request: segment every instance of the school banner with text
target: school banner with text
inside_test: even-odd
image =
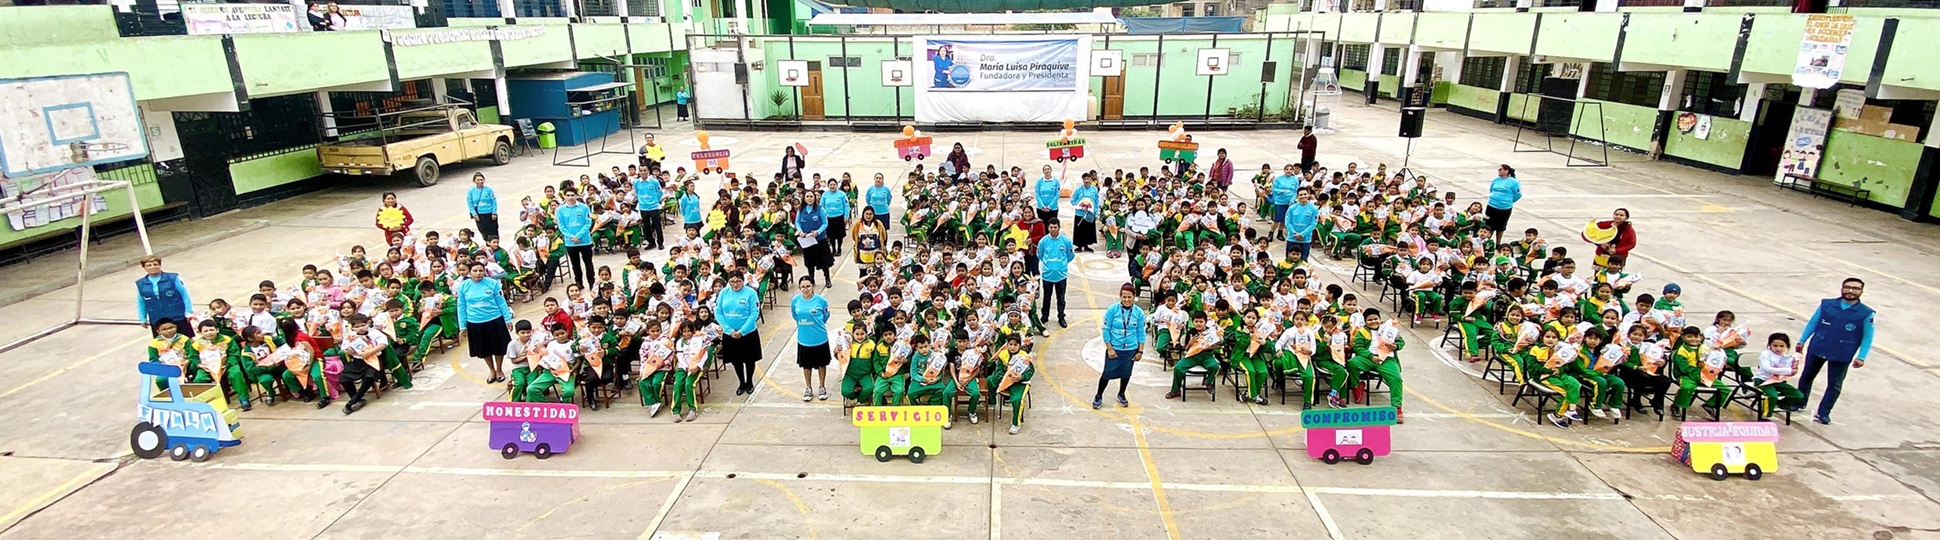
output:
[[[1819,89],[1829,88],[1838,83],[1842,77],[1855,23],[1853,16],[1842,14],[1811,14],[1807,18],[1793,79],[1793,84],[1803,87]]]
[[[1090,36],[934,36],[917,38],[917,50],[923,55],[916,62],[915,93],[917,122],[1050,122],[1085,119],[1088,109],[1089,63],[1082,59],[1091,49]]]

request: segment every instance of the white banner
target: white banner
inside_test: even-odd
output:
[[[916,63],[915,86],[916,118],[917,122],[1049,122],[1087,118],[1090,59],[1084,53],[1091,50],[1090,36],[928,36],[915,39],[920,56]]]
[[[1774,182],[1779,182],[1789,174],[1815,179],[1824,149],[1827,133],[1834,114],[1826,109],[1796,108],[1784,146]]]
[[[415,8],[404,5],[340,5],[345,21],[339,30],[408,29],[415,28]]]
[[[297,11],[290,4],[191,4],[185,3],[180,5],[181,13],[189,34],[196,35],[264,33],[299,32]]]
[[[1795,86],[1820,89],[1829,88],[1838,83],[1841,78],[1855,22],[1852,15],[1811,14],[1806,21],[1800,50],[1792,80]]]
[[[546,25],[523,25],[514,27],[463,28],[409,32],[383,32],[383,38],[397,46],[415,46],[474,41],[513,41],[537,37],[545,33]]]

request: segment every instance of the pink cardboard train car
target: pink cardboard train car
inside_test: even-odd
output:
[[[1319,459],[1328,464],[1334,464],[1349,456],[1362,465],[1371,464],[1376,456],[1387,456],[1391,451],[1391,427],[1398,420],[1394,407],[1363,407],[1343,409],[1320,409],[1303,411],[1301,418],[1306,435],[1307,451],[1311,458]]]
[[[486,402],[483,407],[483,416],[490,424],[489,447],[498,450],[505,459],[512,459],[523,453],[531,453],[540,459],[546,459],[557,453],[566,453],[579,436],[579,407],[569,403]]]
[[[915,160],[921,160],[932,154],[931,150],[932,138],[927,136],[896,139],[893,144],[897,151],[898,157],[906,161]]]

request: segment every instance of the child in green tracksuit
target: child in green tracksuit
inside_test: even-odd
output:
[[[1211,387],[1214,378],[1220,370],[1220,366],[1217,355],[1222,339],[1220,329],[1210,328],[1205,312],[1194,312],[1191,322],[1191,326],[1193,335],[1183,357],[1174,364],[1171,392],[1166,395],[1165,400],[1180,398],[1183,394],[1184,383],[1189,369],[1200,367],[1205,369],[1205,384]]]
[[[693,421],[697,418],[696,393],[709,352],[710,343],[708,337],[700,332],[701,325],[696,321],[688,321],[682,325],[679,341],[675,349],[675,379],[672,411],[676,423]]]
[[[1341,328],[1341,317],[1331,313],[1324,313],[1318,316],[1320,322],[1315,338],[1316,344],[1312,359],[1312,368],[1318,372],[1324,372],[1328,375],[1329,389],[1327,400],[1331,407],[1340,408],[1346,405],[1345,399],[1340,396],[1340,392],[1354,387],[1347,375],[1346,361],[1350,356],[1351,340],[1349,334]]]
[[[569,329],[562,325],[554,327],[551,331],[551,340],[541,346],[542,353],[532,367],[534,375],[525,390],[524,396],[527,401],[542,401],[546,390],[557,387],[559,394],[558,402],[571,403],[577,389],[572,372],[574,340]]]
[[[888,349],[870,337],[866,323],[853,324],[850,330],[852,338],[843,356],[846,360],[844,373],[840,381],[840,393],[845,399],[858,403],[873,403],[877,376],[880,371],[877,366],[887,366]]]
[[[1609,362],[1604,361],[1604,350],[1608,345],[1608,338],[1601,328],[1593,328],[1584,334],[1575,358],[1563,372],[1577,380],[1583,388],[1583,405],[1596,418],[1620,417],[1622,413],[1619,407],[1625,399],[1627,390],[1621,377],[1610,371],[1622,362],[1622,357],[1611,357]]]
[[[948,399],[955,394],[954,382],[948,366],[948,356],[932,349],[932,343],[928,336],[919,334],[912,337],[910,341],[911,353],[909,363],[911,372],[908,400],[912,405],[948,405]],[[950,425],[946,419],[946,428]]]
[[[1570,423],[1583,421],[1576,409],[1581,401],[1581,382],[1563,371],[1575,360],[1574,347],[1563,342],[1559,333],[1555,327],[1546,327],[1541,330],[1539,342],[1524,349],[1519,361],[1526,380],[1544,385],[1559,394],[1557,410],[1545,416],[1551,423],[1560,427],[1569,427]]]
[[[992,400],[1006,400],[1011,410],[1009,434],[1014,435],[1020,431],[1024,400],[1028,389],[1027,381],[1031,380],[1035,373],[1034,363],[1030,354],[1021,350],[1020,343],[1010,340],[995,357],[999,369],[990,375],[985,382],[992,388]]]
[[[390,336],[393,345],[385,349],[383,362],[392,375],[393,379],[398,387],[406,389],[412,388],[411,375],[408,362],[404,360],[409,354],[415,354],[415,351],[400,352],[400,349],[420,342],[418,320],[406,314],[403,302],[396,298],[386,301],[385,309],[391,320]]]
[[[1258,404],[1266,404],[1265,385],[1268,378],[1268,362],[1275,357],[1274,353],[1275,329],[1271,323],[1262,324],[1256,311],[1247,309],[1242,317],[1242,324],[1232,330],[1232,363],[1245,372],[1248,381],[1247,398]]]
[[[410,354],[410,363],[413,370],[422,369],[423,361],[439,340],[444,338],[448,334],[455,335],[458,330],[456,322],[456,310],[447,305],[449,295],[438,292],[432,281],[421,281],[417,286],[419,297],[419,312],[417,320],[421,323],[417,333],[419,337]]]
[[[1789,336],[1783,333],[1773,333],[1768,338],[1768,348],[1760,353],[1760,361],[1751,380],[1753,385],[1765,396],[1760,402],[1759,418],[1768,418],[1777,409],[1796,412],[1804,407],[1805,399],[1801,391],[1787,381],[1797,375],[1801,363],[1798,356],[1793,352]]]
[[[899,406],[907,395],[911,366],[922,360],[914,358],[914,349],[909,343],[895,340],[896,329],[886,326],[880,334],[878,343],[891,343],[888,354],[878,356],[878,364],[874,367],[877,378],[873,387],[871,404],[877,406]]]
[[[1371,371],[1377,373],[1388,387],[1392,406],[1396,407],[1397,423],[1405,423],[1402,406],[1404,390],[1398,353],[1406,345],[1398,328],[1390,321],[1384,322],[1378,309],[1369,307],[1362,313],[1366,326],[1357,329],[1352,336],[1352,345],[1355,355],[1347,364],[1345,384],[1352,386],[1357,384],[1361,373]]]
[[[272,337],[263,333],[261,329],[254,326],[246,326],[241,331],[242,341],[240,362],[234,364],[227,376],[240,383],[232,382],[240,396],[247,397],[248,387],[253,384],[259,387],[266,405],[275,406],[278,394],[276,383],[287,370],[280,362],[271,357],[278,345]]]
[[[189,340],[189,359],[199,367],[200,371],[213,378],[210,382],[229,384],[226,388],[233,391],[242,410],[250,410],[249,393],[250,375],[255,372],[253,364],[246,367],[240,353],[240,348],[234,339],[222,334],[218,322],[213,319],[205,319],[197,325],[195,338]],[[225,375],[231,373],[244,376],[231,378]]]
[[[957,339],[960,347],[957,372],[953,374],[955,378],[953,385],[967,394],[969,400],[967,414],[970,421],[973,425],[979,422],[978,410],[981,403],[981,394],[982,382],[979,377],[983,364],[983,349],[969,339]],[[950,418],[956,417],[954,409]],[[949,396],[954,397],[953,391]]]
[[[1277,352],[1275,367],[1278,373],[1299,372],[1303,384],[1301,405],[1303,410],[1310,409],[1314,402],[1316,384],[1313,360],[1316,356],[1316,339],[1313,333],[1314,329],[1308,323],[1310,315],[1303,311],[1296,311],[1285,318],[1286,328],[1281,331],[1273,347]]]
[[[1673,405],[1679,409],[1687,409],[1695,399],[1696,389],[1701,386],[1708,386],[1717,390],[1705,405],[1714,408],[1723,407],[1732,390],[1720,377],[1724,367],[1725,357],[1723,353],[1703,346],[1704,335],[1698,327],[1687,327],[1680,334],[1678,344],[1670,354],[1672,377],[1677,380],[1678,391]]]
[[[511,366],[508,376],[509,386],[509,399],[514,402],[528,402],[526,391],[533,379],[532,362],[544,355],[544,341],[549,337],[533,335],[533,325],[527,320],[519,320],[515,325],[514,339],[508,345],[506,360]]]
[[[647,408],[650,418],[656,415],[663,406],[659,395],[673,368],[674,349],[672,341],[664,338],[662,334],[662,324],[651,320],[645,325],[644,334],[640,346],[637,386],[642,406]]]
[[[1470,281],[1462,284],[1459,296],[1448,303],[1447,318],[1456,324],[1462,343],[1463,360],[1473,363],[1483,359],[1482,353],[1491,349],[1491,329],[1487,320],[1487,303],[1476,299],[1478,288],[1477,282]]]

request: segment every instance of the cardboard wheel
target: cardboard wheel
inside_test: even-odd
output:
[[[1762,479],[1763,473],[1762,468],[1756,464],[1747,464],[1743,474],[1746,479],[1752,481],[1757,481]]]
[[[202,462],[207,461],[212,454],[211,450],[206,446],[196,446],[190,450],[189,459],[194,462]]]
[[[1370,448],[1361,448],[1356,455],[1356,460],[1359,464],[1368,465],[1374,461],[1374,456]]]
[[[553,455],[551,447],[546,443],[540,443],[535,447],[533,452],[536,458],[542,460],[547,459]]]
[[[903,158],[906,162],[911,161],[916,157],[912,153],[911,155],[907,155],[903,156]]]
[[[1330,465],[1338,463],[1341,459],[1341,456],[1338,451],[1331,449],[1324,451],[1321,457],[1322,461]]]
[[[1714,464],[1710,469],[1710,476],[1713,480],[1722,481],[1727,479],[1730,475],[1729,471],[1724,464]]]
[[[883,446],[879,446],[875,451],[874,456],[880,462],[888,462],[894,457],[893,452],[887,445]]]
[[[926,453],[922,447],[912,447],[909,452],[908,458],[911,463],[921,463],[927,458]]]
[[[520,453],[516,443],[508,443],[501,448],[501,457],[508,460],[518,457]]]
[[[189,458],[188,446],[184,443],[176,443],[169,448],[169,458],[175,461],[183,461]]]
[[[136,456],[143,459],[152,459],[162,456],[167,450],[168,443],[167,437],[161,428],[147,422],[142,422],[133,428],[130,437],[131,448]]]

